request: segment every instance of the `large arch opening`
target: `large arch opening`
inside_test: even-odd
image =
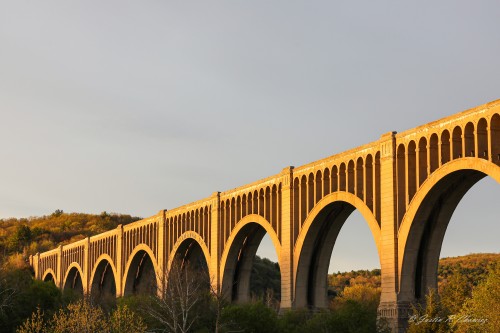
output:
[[[189,264],[189,266],[199,272],[205,272],[209,274],[208,270],[208,266],[207,259],[203,250],[199,243],[195,239],[187,238],[178,247],[174,256],[175,260],[183,266]]]
[[[260,299],[275,302],[267,305],[278,305],[281,301],[281,274],[278,257],[272,240],[267,232],[262,239],[259,245],[252,265],[252,269],[250,277],[250,297],[253,299]]]
[[[327,308],[333,295],[329,294],[328,283],[328,275],[330,266],[333,266],[330,271],[339,270],[346,266],[334,264],[335,258],[332,254],[340,232],[346,222],[352,213],[356,211],[356,207],[350,202],[339,200],[330,202],[324,205],[320,209],[314,216],[304,236],[303,242],[300,246],[298,255],[295,292],[295,301],[297,307],[319,308]],[[377,240],[379,236],[373,234],[373,228],[377,229],[378,225],[369,225],[371,230],[371,238]],[[360,214],[354,214],[353,219],[358,220],[366,217],[361,211]],[[378,257],[378,253],[377,246],[375,246],[375,254],[377,258],[375,265],[379,267],[380,263]],[[377,224],[373,216],[373,218],[372,224]]]
[[[440,254],[440,258],[466,255],[472,253],[485,253],[500,252],[498,237],[500,233],[500,226],[498,223],[498,211],[497,207],[500,196],[500,186],[492,177],[484,177],[472,187],[464,196],[455,210],[452,216],[445,234]],[[464,238],[467,238],[467,244],[464,244]],[[475,226],[471,229],[471,222]]]
[[[129,264],[124,287],[124,296],[145,294],[156,295],[158,291],[157,277],[153,262],[150,256],[146,251],[142,249],[136,252]]]
[[[69,271],[67,274],[64,284],[64,291],[65,293],[70,292],[74,294],[81,295],[83,296],[84,291],[83,289],[83,285],[82,278],[80,272],[76,266],[73,266]]]
[[[222,275],[221,291],[227,299],[237,303],[244,303],[256,298],[260,298],[265,295],[261,295],[262,287],[267,283],[259,283],[258,278],[262,278],[262,272],[258,272],[259,268],[269,270],[274,280],[278,279],[277,287],[272,285],[266,286],[271,288],[263,292],[272,291],[272,295],[266,295],[279,302],[281,295],[281,276],[279,270],[279,257],[270,255],[272,259],[276,258],[278,263],[276,264],[267,259],[259,258],[255,258],[264,237],[268,232],[260,223],[254,222],[250,222],[244,224],[241,228],[237,228],[234,235],[230,237],[227,245],[228,247],[223,256],[224,264]],[[260,252],[267,253],[271,252],[270,245],[277,252],[275,243],[266,239],[265,246]]]
[[[46,273],[43,279],[44,282],[51,282],[55,283],[55,278],[53,273],[51,272],[47,272],[49,273]]]
[[[371,233],[362,214],[358,210],[354,210],[349,216],[344,223],[335,242],[333,250],[331,254],[328,272],[329,275],[338,273],[355,271],[380,269],[380,262],[376,245],[374,241]],[[330,294],[330,289],[328,293]]]
[[[90,291],[90,295],[93,300],[98,303],[101,304],[109,302],[113,302],[116,297],[117,291],[115,277],[113,271],[113,267],[108,259],[101,259],[94,270],[94,272],[91,283]]]
[[[210,306],[205,296],[211,294],[211,286],[210,273],[208,263],[210,259],[208,250],[202,238],[198,234],[187,232],[174,246],[168,264],[168,270],[164,277],[165,288],[161,296],[162,301],[160,303],[167,307],[178,306],[177,302],[186,302],[184,306],[189,307],[190,302],[196,298],[198,298],[197,302],[190,304],[196,308],[192,311],[203,311],[203,309]]]
[[[465,195],[480,181],[486,177],[486,183],[500,182],[499,170],[481,158],[480,162],[476,159],[467,159],[449,163],[442,172],[443,177],[429,180],[428,190],[424,189],[417,201],[418,207],[411,207],[399,233],[400,242],[399,247],[402,254],[401,263],[400,295],[403,300],[411,302],[415,301],[422,301],[429,289],[438,289],[438,266],[445,235],[453,215]],[[469,207],[475,211],[473,218],[479,220],[482,216],[481,211],[476,211],[475,207]],[[468,236],[462,235],[460,245],[463,249],[464,239],[467,243]]]

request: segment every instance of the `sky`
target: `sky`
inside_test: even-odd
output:
[[[288,165],[299,166],[378,139],[384,133],[409,129],[500,98],[500,3],[496,1],[262,1],[9,1],[0,0],[0,218],[47,215],[59,208],[67,212],[99,213],[103,211],[146,217],[206,197],[217,191],[225,191],[277,173]],[[500,226],[493,208],[500,195],[500,186],[489,178],[472,188],[459,205],[446,234],[441,256],[500,251],[492,235],[500,235]],[[342,229],[332,256],[330,271],[379,267],[374,242],[360,214],[354,213]],[[264,239],[258,254],[275,258],[269,238]],[[480,225],[490,231],[487,236],[477,231]]]

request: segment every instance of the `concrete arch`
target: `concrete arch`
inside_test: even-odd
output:
[[[335,192],[326,196],[319,201],[312,210],[304,223],[298,236],[296,244],[294,248],[294,258],[297,258],[301,251],[305,237],[313,222],[320,212],[328,205],[335,202],[345,202],[350,204],[360,211],[368,225],[374,238],[379,254],[380,256],[380,226],[373,213],[367,205],[359,198],[353,194],[346,192]]]
[[[244,302],[248,300],[251,269],[254,256],[261,241],[266,233],[270,236],[277,254],[279,264],[281,264],[281,243],[277,235],[271,226],[270,222],[261,216],[256,214],[251,214],[241,219],[232,231],[227,241],[222,254],[220,264],[221,292],[230,299],[239,302]]]
[[[346,192],[335,192],[323,198],[313,209],[307,218],[299,235],[294,250],[294,254],[295,298],[295,307],[307,307],[323,308],[327,306],[327,290],[325,281],[333,248],[338,235],[344,223],[353,211],[357,209],[362,214],[370,229],[376,245],[380,260],[381,256],[380,235],[380,227],[374,215],[367,205],[356,195]],[[334,223],[323,223],[332,216],[334,216]]]
[[[62,288],[63,290],[67,288],[67,284],[69,275],[70,274],[72,269],[75,268],[79,274],[82,285],[82,290],[84,294],[85,292],[86,281],[84,280],[84,276],[83,271],[81,267],[77,262],[72,262],[68,267],[65,273],[62,283]]]
[[[423,297],[426,289],[437,287],[437,267],[442,243],[448,224],[455,209],[468,190],[484,177],[490,176],[500,184],[500,167],[482,158],[465,157],[448,162],[439,168],[426,179],[410,204],[398,231],[398,240],[399,294],[402,300],[409,301]]]
[[[130,276],[131,268],[141,268],[139,267],[131,267],[134,265],[142,266],[142,259],[138,257],[143,251],[143,258],[148,257],[151,263],[152,272],[147,272],[150,274],[154,274],[153,280],[156,284],[156,286],[149,286],[152,288],[157,290],[151,290],[151,292],[158,293],[163,285],[163,275],[158,266],[157,259],[150,247],[145,244],[141,243],[135,247],[129,256],[127,263],[126,263],[122,280],[121,290],[123,291],[123,295],[126,296],[135,292],[135,277]]]
[[[187,231],[181,235],[176,241],[168,257],[169,259],[167,265],[167,270],[170,270],[171,264],[172,266],[173,261],[178,253],[182,248],[182,246],[186,241],[191,240],[195,242],[201,249],[205,260],[210,270],[210,265],[208,265],[211,261],[210,252],[203,239],[199,234],[193,231]]]
[[[49,274],[52,278],[51,280],[53,281],[56,286],[58,286],[58,283],[55,272],[50,268],[48,270],[47,268],[42,276],[42,281],[51,281],[46,279],[49,277]]]
[[[88,286],[90,287],[88,291],[90,295],[94,294],[95,296],[96,292],[95,287],[97,286],[95,280],[98,269],[102,268],[102,263],[105,262],[111,267],[112,276],[115,287],[115,293],[120,294],[118,283],[118,275],[117,270],[114,264],[112,259],[109,255],[104,253],[99,256],[95,261],[93,267],[90,277]]]

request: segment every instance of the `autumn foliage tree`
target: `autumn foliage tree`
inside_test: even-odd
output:
[[[112,312],[109,316],[99,307],[94,305],[85,298],[75,303],[70,304],[65,308],[60,309],[50,320],[45,319],[43,312],[39,309],[17,329],[16,333],[40,333],[44,332],[51,333],[93,333],[97,332],[106,333],[142,333],[146,331],[146,327],[142,319],[126,307],[119,307]]]

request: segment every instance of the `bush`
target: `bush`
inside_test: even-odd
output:
[[[232,305],[225,308],[224,309],[222,314],[223,322],[227,323],[228,327],[230,331],[242,331],[250,333],[273,333],[279,330],[277,315],[275,311],[269,308],[260,302],[241,305]]]
[[[18,333],[40,333],[44,332],[57,333],[92,333],[96,332],[107,333],[142,333],[146,332],[146,326],[141,318],[125,306],[120,306],[109,315],[108,317],[100,307],[94,305],[87,300],[83,299],[75,303],[69,304],[65,309],[61,309],[53,315],[52,320],[47,321],[44,315],[39,308],[32,314],[31,318],[27,319],[16,331]]]

